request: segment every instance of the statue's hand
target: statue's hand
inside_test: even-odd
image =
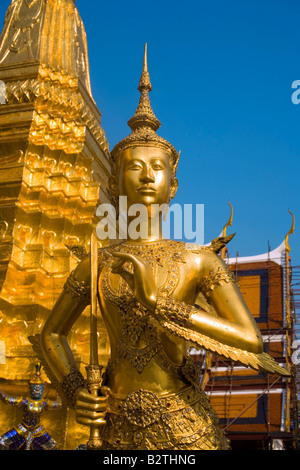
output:
[[[131,254],[123,253],[113,253],[114,258],[116,259],[112,267],[112,272],[115,274],[119,274],[127,283],[130,289],[140,303],[149,310],[153,312],[155,309],[157,297],[157,289],[154,277],[151,269],[148,263],[141,258]],[[134,273],[132,273],[125,269],[124,265],[129,262],[132,264]]]
[[[80,424],[88,426],[95,425],[99,425],[99,426],[105,422],[105,416],[107,408],[108,398],[107,394],[102,396],[95,397],[91,395],[89,391],[85,389],[81,389],[78,393],[77,398],[75,412],[76,417],[76,421]]]

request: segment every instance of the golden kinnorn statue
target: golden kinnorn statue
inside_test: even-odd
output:
[[[231,448],[229,442],[218,423],[217,417],[201,387],[201,372],[188,354],[188,349],[191,345],[219,354],[253,368],[280,375],[290,375],[265,352],[260,332],[244,301],[235,278],[218,253],[228,240],[221,237],[205,247],[163,239],[161,216],[157,227],[146,239],[127,239],[97,250],[86,256],[70,276],[43,328],[40,339],[40,346],[48,373],[69,407],[76,408],[76,421],[91,427],[93,442],[90,447],[108,450],[223,450]],[[179,155],[171,144],[155,133],[161,125],[151,109],[149,94],[152,88],[149,77],[145,50],[144,65],[139,87],[141,98],[136,112],[128,123],[132,130],[130,135],[115,146],[111,153],[112,171],[110,186],[112,197],[116,202],[119,196],[127,196],[127,208],[137,203],[146,205],[148,216],[142,222],[148,229],[154,217],[154,205],[169,204],[177,189],[176,173]],[[111,352],[101,387],[94,341],[91,347],[99,393],[90,393],[87,389],[90,380],[86,381],[78,369],[67,340],[68,333],[87,305],[94,304],[97,295],[102,316],[109,336]],[[95,282],[95,258],[98,273]]]

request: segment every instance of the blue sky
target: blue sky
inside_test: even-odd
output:
[[[212,1],[188,0],[184,2],[164,0],[141,3],[135,0],[119,1],[77,0],[76,4],[86,27],[88,42],[93,96],[102,114],[102,123],[111,148],[131,131],[126,123],[136,109],[139,97],[137,88],[141,72],[144,43],[148,42],[148,61],[153,90],[150,96],[154,112],[162,124],[158,133],[171,142],[182,153],[178,171],[179,189],[174,202],[190,204],[205,204],[205,243],[219,235],[230,214],[228,200],[234,207],[233,225],[227,233],[237,232],[229,247],[230,256],[248,256],[267,252],[269,243],[272,250],[281,243],[290,227],[292,220],[289,209],[295,214],[296,222],[295,234],[290,237],[292,265],[300,265],[300,187],[299,183],[300,129],[300,106],[292,103],[292,82],[300,79],[300,2],[296,0],[218,0]],[[1,0],[0,17],[1,22],[10,1]]]

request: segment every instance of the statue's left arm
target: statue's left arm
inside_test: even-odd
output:
[[[191,258],[187,262],[198,274],[198,287],[210,305],[212,309],[197,308],[190,303],[169,297],[157,289],[154,278],[149,267],[145,261],[132,255],[118,253],[113,270],[124,278],[140,303],[147,308],[155,322],[165,329],[197,346],[252,367],[273,373],[278,373],[282,375],[290,375],[287,371],[281,367],[267,354],[263,352],[263,344],[260,331],[243,298],[233,274],[221,258],[212,251],[207,250]],[[124,269],[124,261],[131,261],[134,267],[134,274],[130,273]]]
[[[212,252],[207,252],[200,258],[199,283],[199,290],[216,313],[212,314],[209,309],[200,308],[163,296],[158,293],[154,317],[167,330],[191,342],[196,345],[233,360],[238,361],[257,370],[288,376],[289,372],[277,364],[269,354],[263,352],[263,343],[260,331],[244,300],[235,277],[229,268],[219,256]]]
[[[212,308],[216,315],[212,315],[210,310],[203,308],[196,308],[183,302],[177,302],[162,296],[158,293],[156,309],[157,316],[168,313],[170,317],[172,311],[169,307],[175,308],[178,312],[179,316],[186,319],[185,326],[196,333],[199,333],[226,345],[241,349],[258,354],[263,351],[263,343],[260,331],[255,321],[244,300],[235,277],[229,268],[219,256],[213,252],[208,251],[204,251],[198,255],[199,275],[198,288]],[[193,260],[188,261],[193,265]],[[184,320],[182,324],[184,327]]]

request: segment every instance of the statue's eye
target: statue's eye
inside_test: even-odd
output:
[[[141,170],[142,168],[142,166],[138,164],[131,164],[129,167],[130,170]]]
[[[156,162],[152,164],[153,171],[154,170],[161,170],[163,169],[163,165],[159,162]]]

